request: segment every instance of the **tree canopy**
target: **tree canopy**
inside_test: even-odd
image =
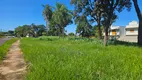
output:
[[[28,25],[18,26],[15,30],[15,34],[17,37],[21,37],[32,36],[33,37],[42,36],[42,33],[46,31],[45,26],[44,25],[40,25],[30,24],[32,25]]]
[[[68,10],[66,6],[62,4],[58,3],[56,3],[56,6],[52,14],[49,26],[50,26],[49,29],[49,34],[52,35],[60,35],[58,36],[64,35],[65,31],[66,30],[64,30],[66,26],[72,23],[72,15],[70,10]]]

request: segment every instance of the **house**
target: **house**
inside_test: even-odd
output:
[[[138,24],[139,26],[138,22],[134,21],[131,22],[126,26],[125,31],[125,35],[128,36],[138,36]]]
[[[127,25],[125,26],[127,27],[123,26],[111,26],[109,30],[109,34],[110,38],[116,37],[118,40],[132,42],[137,42],[138,33],[138,29],[139,23],[136,21],[132,21]],[[105,35],[105,33],[102,34]]]
[[[124,34],[125,30],[125,27],[123,26],[111,26],[110,29],[110,34],[108,35],[113,36],[117,36],[118,37],[126,35]]]
[[[118,40],[132,42],[137,42],[138,30],[138,25],[139,25],[137,21],[132,21],[127,25],[125,26],[127,27],[115,26],[111,26],[110,30],[111,32],[110,31],[110,36],[119,36]]]

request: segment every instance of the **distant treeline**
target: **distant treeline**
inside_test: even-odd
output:
[[[36,37],[48,34],[46,32],[46,27],[44,25],[40,25],[30,24],[32,25],[27,25],[19,26],[16,28],[15,29],[15,36],[20,37]]]

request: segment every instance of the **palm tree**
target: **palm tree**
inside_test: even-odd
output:
[[[48,33],[49,28],[49,24],[52,17],[52,12],[53,14],[52,9],[52,7],[48,5],[43,5],[44,8],[43,13],[44,19],[45,17],[47,31]]]
[[[137,0],[133,0],[134,6],[139,20],[139,24],[138,33],[138,45],[142,46],[142,14],[140,9],[138,5],[138,1]]]

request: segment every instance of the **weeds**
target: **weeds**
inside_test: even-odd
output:
[[[67,38],[65,39],[59,39],[51,41],[45,39],[41,40],[42,39],[29,38],[25,38],[21,40],[21,47],[24,53],[25,60],[31,62],[30,67],[30,68],[27,75],[26,80],[138,80],[142,79],[142,49],[138,47],[132,46],[116,45],[111,45],[107,47],[105,47],[102,45],[96,40],[91,41],[71,39],[73,40],[71,40]]]

